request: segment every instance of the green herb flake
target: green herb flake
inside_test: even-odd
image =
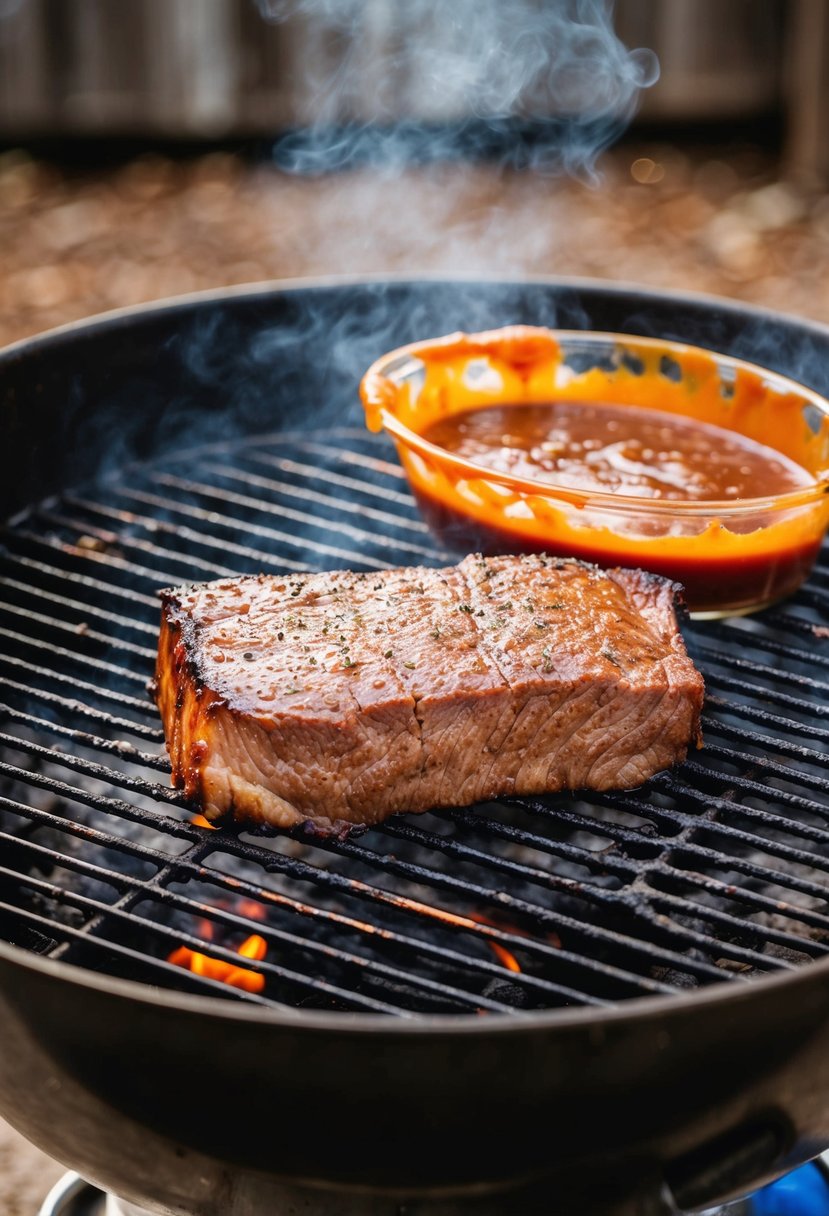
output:
[[[393,649],[387,649],[384,653],[383,658],[389,659],[393,657]]]
[[[470,605],[466,603],[462,603],[464,604],[459,605],[459,611],[469,614],[472,614],[472,609]]]
[[[408,669],[412,670],[416,669],[416,664],[412,662],[404,662],[403,666]]]

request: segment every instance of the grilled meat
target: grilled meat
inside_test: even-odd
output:
[[[689,743],[698,743],[703,681],[686,654],[675,620],[673,584],[638,570],[599,570],[578,562],[535,556],[481,558],[473,554],[454,567],[397,569],[365,575],[346,572],[247,577],[164,591],[156,692],[172,762],[173,778],[212,820],[227,814],[284,827],[305,820],[374,823],[398,812],[468,804],[492,797],[584,788],[597,790],[633,787],[684,757]]]

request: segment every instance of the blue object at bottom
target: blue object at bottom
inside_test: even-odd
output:
[[[745,1203],[743,1210],[747,1216],[829,1216],[829,1180],[821,1167],[815,1163],[809,1163],[753,1194]]]

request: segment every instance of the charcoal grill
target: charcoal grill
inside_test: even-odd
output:
[[[707,1202],[776,1175],[829,1146],[829,722],[829,557],[794,600],[755,617],[686,626],[686,639],[708,682],[703,752],[627,794],[506,800],[472,809],[396,818],[365,835],[207,830],[172,788],[157,715],[149,697],[161,586],[254,571],[445,562],[421,521],[386,440],[364,432],[355,395],[360,374],[379,352],[428,333],[522,322],[683,338],[768,365],[826,392],[829,330],[719,301],[572,282],[376,282],[279,285],[132,310],[11,347],[0,359],[4,452],[0,689],[0,990],[7,1036],[0,1062],[0,1110],[34,1141],[100,1184],[157,1211],[258,1213],[301,1193],[306,1210],[412,1211],[547,1211],[552,1201],[644,1213]],[[266,940],[262,991],[245,991],[167,961],[180,945],[238,965],[237,943],[254,932]]]

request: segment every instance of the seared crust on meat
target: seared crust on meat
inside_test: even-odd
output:
[[[305,820],[375,823],[394,813],[469,804],[489,798],[573,789],[629,788],[685,757],[689,744],[697,744],[704,683],[688,657],[676,621],[674,584],[637,570],[602,571],[582,563],[533,555],[483,558],[475,554],[446,569],[408,568],[368,574],[342,573],[247,577],[164,591],[156,681],[157,697],[172,763],[173,781],[213,820],[225,815],[286,827]]]

